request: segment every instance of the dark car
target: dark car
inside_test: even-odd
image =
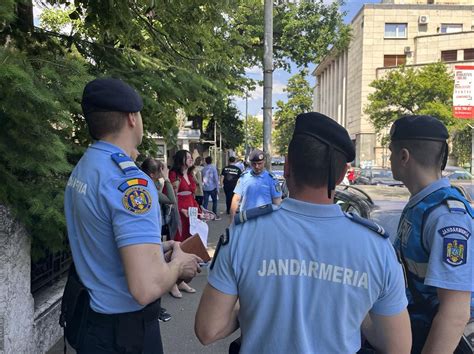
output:
[[[272,156],[271,163],[273,165],[284,165],[285,161],[284,157],[282,157],[274,156],[273,158]]]
[[[288,191],[287,184],[286,186],[286,181],[283,174],[284,172],[285,171],[279,169],[277,170],[272,170],[272,172],[271,172],[278,180],[282,193],[282,199],[287,198],[289,194]]]
[[[363,185],[376,185],[397,186],[403,186],[403,183],[394,179],[393,175],[391,170],[386,168],[366,168],[361,170],[359,176],[355,180],[354,184]]]

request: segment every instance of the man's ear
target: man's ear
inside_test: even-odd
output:
[[[346,175],[347,171],[350,166],[350,163],[346,163],[342,172],[341,171],[341,175],[337,178],[336,183],[336,185],[339,185],[343,180]]]
[[[137,123],[137,117],[135,113],[128,113],[127,116],[127,124],[131,127],[135,127]]]
[[[284,172],[284,178],[287,179],[290,175],[290,163],[288,159],[288,155],[285,155]]]
[[[399,153],[399,155],[398,157],[400,160],[401,165],[405,167],[408,163],[409,162],[411,157],[410,154],[409,150],[405,148],[402,148]]]

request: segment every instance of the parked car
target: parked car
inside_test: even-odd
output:
[[[377,185],[398,186],[403,186],[402,182],[394,180],[393,175],[391,170],[386,168],[379,168],[374,167],[362,169],[359,175],[355,180],[354,184],[363,185]]]
[[[283,175],[284,172],[282,168],[281,170],[272,170],[272,172],[271,172],[278,180],[282,193],[282,199],[287,198],[289,194],[288,191],[287,184],[286,186],[286,181]]]
[[[273,165],[284,165],[285,161],[285,158],[284,157],[280,157],[274,156],[273,158],[272,156],[271,163]]]
[[[459,181],[457,180],[465,181],[469,181],[473,182],[474,178],[474,176],[469,172],[463,168],[462,167],[454,166],[446,166],[444,170],[443,171],[443,177],[446,177],[452,181]]]

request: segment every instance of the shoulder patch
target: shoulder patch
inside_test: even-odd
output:
[[[129,179],[121,184],[118,188],[121,192],[123,192],[129,188],[134,186],[139,185],[146,187],[148,185],[148,181],[145,179],[139,178],[135,178],[133,179]]]
[[[152,203],[152,199],[150,194],[148,190],[147,190],[141,186],[135,186],[126,190],[122,198],[122,203],[125,209],[130,212],[134,214],[143,214],[147,213],[151,209]]]
[[[368,228],[376,233],[386,239],[389,238],[389,234],[385,230],[383,227],[372,221],[361,217],[359,215],[351,213],[345,213],[345,216],[348,218],[352,221]]]
[[[459,266],[465,264],[467,259],[467,254],[468,248],[467,240],[464,240],[452,238],[444,238],[443,243],[443,261],[451,266]]]
[[[450,226],[444,227],[438,230],[438,233],[442,236],[440,237],[444,237],[451,234],[457,234],[467,239],[469,239],[471,235],[470,231],[462,227],[454,225]]]
[[[130,157],[122,153],[115,153],[111,155],[112,160],[116,163],[123,172],[123,173],[127,174],[133,171],[138,171],[139,169]]]
[[[273,212],[274,210],[272,204],[267,204],[259,207],[253,208],[246,210],[242,211],[236,215],[235,216],[234,220],[234,224],[237,225],[244,223],[248,220],[256,218],[260,216],[268,214]]]
[[[466,207],[463,202],[462,202],[458,200],[453,200],[449,199],[445,201],[451,213],[452,212],[456,212],[467,213],[467,211]]]

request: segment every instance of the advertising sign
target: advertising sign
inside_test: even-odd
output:
[[[474,66],[455,66],[455,80],[453,96],[453,113],[454,117],[462,119],[474,119]]]

